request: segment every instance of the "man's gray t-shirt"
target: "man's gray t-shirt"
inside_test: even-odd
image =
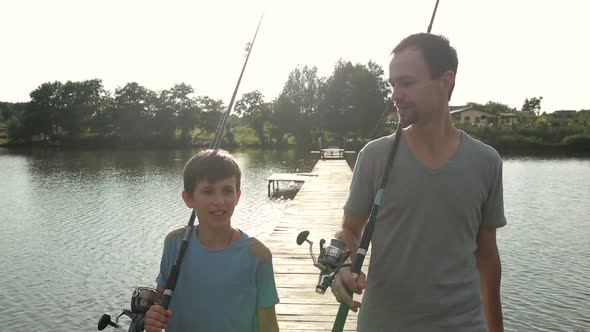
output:
[[[460,144],[454,156],[444,165],[434,169],[426,166],[416,158],[402,137],[382,198],[371,242],[371,253],[367,284],[358,320],[358,331],[437,331],[470,332],[487,331],[483,310],[475,254],[477,247],[477,235],[481,227],[499,228],[506,224],[503,206],[502,173],[502,161],[496,150],[461,131]],[[384,172],[387,157],[392,147],[393,137],[389,136],[370,142],[359,152],[352,179],[350,193],[344,207],[345,213],[357,216],[368,216]]]

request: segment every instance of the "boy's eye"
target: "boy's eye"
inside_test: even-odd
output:
[[[224,188],[223,191],[224,194],[233,194],[234,192],[233,188]]]

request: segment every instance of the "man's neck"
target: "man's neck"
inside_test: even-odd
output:
[[[460,142],[460,131],[454,127],[449,113],[440,111],[434,114],[426,122],[412,124],[404,133],[405,139],[409,147],[413,152],[416,157],[429,167],[437,167],[446,163],[454,154],[457,150]]]
[[[452,140],[457,137],[458,131],[454,126],[448,111],[438,111],[432,115],[428,121],[413,124],[407,131],[407,137],[414,145],[418,145],[429,150],[437,150],[446,145]]]

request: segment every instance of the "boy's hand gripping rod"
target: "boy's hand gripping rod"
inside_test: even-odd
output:
[[[400,118],[393,141],[393,145],[388,156],[387,162],[379,188],[375,196],[373,205],[366,225],[363,231],[362,237],[354,261],[352,262],[351,271],[354,279],[356,280],[360,274],[362,265],[367,252],[374,228],[375,223],[384,189],[389,177],[390,171],[392,167],[394,158],[402,135],[403,128]],[[349,309],[348,305],[344,303],[341,303],[333,327],[332,332],[342,332],[346,321]],[[437,0],[433,12],[429,25],[427,29],[427,33],[431,32],[432,26],[438,6],[439,0]],[[352,292],[347,290],[348,295],[352,297]]]
[[[196,217],[194,210],[193,210],[186,228],[184,237],[177,257],[175,263],[171,269],[168,281],[166,285],[161,303],[161,307],[168,308],[180,273],[182,261],[186,252]],[[219,148],[224,135],[225,131],[232,109],[247,63],[259,30],[260,25],[264,16],[262,15],[251,43],[248,46],[248,52],[230,102],[227,110],[221,117],[214,140],[211,144],[210,148],[215,149]]]

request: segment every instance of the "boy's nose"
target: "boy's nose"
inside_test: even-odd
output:
[[[224,200],[224,198],[222,194],[215,194],[213,198],[213,203],[216,204],[223,204]]]

